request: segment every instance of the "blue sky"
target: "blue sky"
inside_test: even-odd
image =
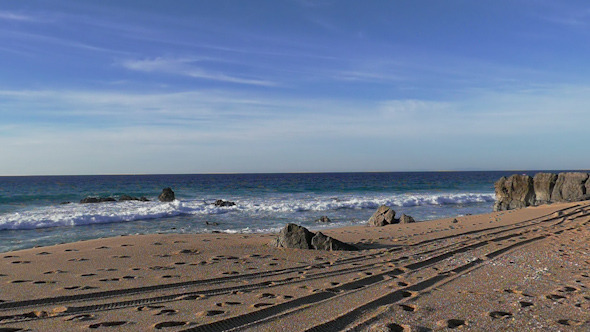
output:
[[[52,1],[3,1],[0,6],[0,175],[256,172],[463,170],[526,169],[585,169],[590,167],[588,124],[590,120],[590,7],[585,1],[516,0],[512,1],[336,1],[325,0],[241,1]]]

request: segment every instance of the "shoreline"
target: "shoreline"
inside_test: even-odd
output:
[[[239,234],[217,233],[195,234],[156,234],[120,236],[0,253],[2,293],[0,297],[0,328],[27,328],[41,331],[115,327],[120,330],[197,330],[227,326],[242,329],[299,331],[314,328],[365,330],[377,329],[436,330],[458,327],[464,329],[529,330],[537,328],[583,330],[590,328],[590,201],[547,205],[530,208],[380,227],[352,226],[321,230],[327,235],[360,248],[358,252],[327,251],[273,248],[267,245],[277,234]]]

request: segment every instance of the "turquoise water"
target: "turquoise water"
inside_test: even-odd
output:
[[[332,173],[310,174],[241,174],[195,175],[50,176],[44,177],[0,177],[0,251],[5,251],[117,235],[153,233],[197,233],[218,231],[242,233],[278,231],[286,222],[294,222],[313,229],[365,223],[377,207],[383,204],[393,207],[399,214],[406,213],[418,220],[427,220],[470,213],[474,214],[491,212],[494,200],[493,183],[499,178],[514,172],[409,172],[405,173]],[[110,202],[94,204],[79,204],[80,199],[89,196],[107,196],[118,197],[124,194],[135,196],[146,196],[151,202]],[[164,187],[172,187],[176,194],[177,201],[167,203],[157,202],[157,196]],[[236,207],[216,207],[211,204],[217,199],[235,201]],[[327,215],[334,222],[326,225],[314,222],[322,215]]]

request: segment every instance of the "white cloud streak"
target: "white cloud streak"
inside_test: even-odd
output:
[[[160,73],[185,76],[202,79],[249,85],[266,86],[276,86],[278,83],[267,80],[239,77],[209,70],[202,68],[194,64],[204,61],[211,61],[211,59],[193,59],[179,58],[175,59],[161,58],[153,58],[155,59],[133,60],[127,60],[120,63],[126,69],[137,71]]]

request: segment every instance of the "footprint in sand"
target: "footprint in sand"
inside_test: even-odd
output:
[[[448,328],[453,329],[466,325],[466,321],[461,319],[448,319],[450,320],[443,321],[438,325],[441,325]]]
[[[71,258],[73,259],[69,259],[68,261],[75,262],[82,262],[90,260],[86,258]]]
[[[96,274],[92,273],[88,273],[86,274],[81,274],[80,277],[87,277],[96,276]]]
[[[579,321],[573,320],[565,319],[561,319],[557,321],[558,324],[566,326],[578,326],[583,324],[584,323]]]
[[[94,248],[100,250],[106,249],[110,249],[111,248],[106,246],[102,246],[100,247]]]
[[[2,327],[1,329],[0,327],[0,332],[10,332],[23,331],[23,329],[21,328]]]
[[[48,252],[44,252],[46,251],[35,254],[37,255],[49,255],[52,253]]]
[[[12,280],[14,281],[10,281],[10,283],[17,284],[23,283],[32,282],[32,280]]]
[[[86,321],[93,320],[95,319],[94,315],[90,314],[81,314],[79,315],[71,316],[64,319],[66,321]]]
[[[547,297],[545,298],[556,301],[559,300],[564,299],[567,297],[560,295],[554,294],[550,294],[545,296]]]
[[[261,302],[263,303],[257,303],[251,306],[254,308],[258,308],[270,306],[274,305],[274,303],[267,303]]]
[[[154,325],[154,328],[157,329],[162,329],[167,328],[184,326],[190,323],[186,322],[180,321],[167,321],[165,322],[161,322]]]
[[[240,305],[243,303],[239,302],[231,301],[225,301],[227,302],[220,303],[216,303],[216,306],[220,307],[229,306]]]
[[[412,312],[416,311],[416,307],[415,305],[411,305],[401,304],[399,305],[401,309],[408,312]]]
[[[225,313],[225,311],[219,310],[207,310],[209,311],[204,311],[198,314],[200,316],[216,316]]]
[[[509,318],[513,316],[513,314],[509,312],[501,311],[493,311],[489,313],[489,316],[494,319],[503,318]]]
[[[10,263],[15,264],[29,264],[32,262],[30,261],[13,261]]]
[[[163,309],[154,315],[164,315],[169,316],[174,315],[178,313],[178,310],[172,309]]]
[[[102,322],[94,324],[89,325],[88,327],[92,329],[95,329],[103,327],[116,327],[124,325],[129,323],[126,321],[110,321],[106,322]]]
[[[519,301],[519,304],[521,308],[530,307],[530,306],[534,306],[534,303],[525,301]]]
[[[163,305],[148,305],[146,306],[141,306],[136,308],[137,311],[139,311],[154,310],[164,308],[166,307]]]

